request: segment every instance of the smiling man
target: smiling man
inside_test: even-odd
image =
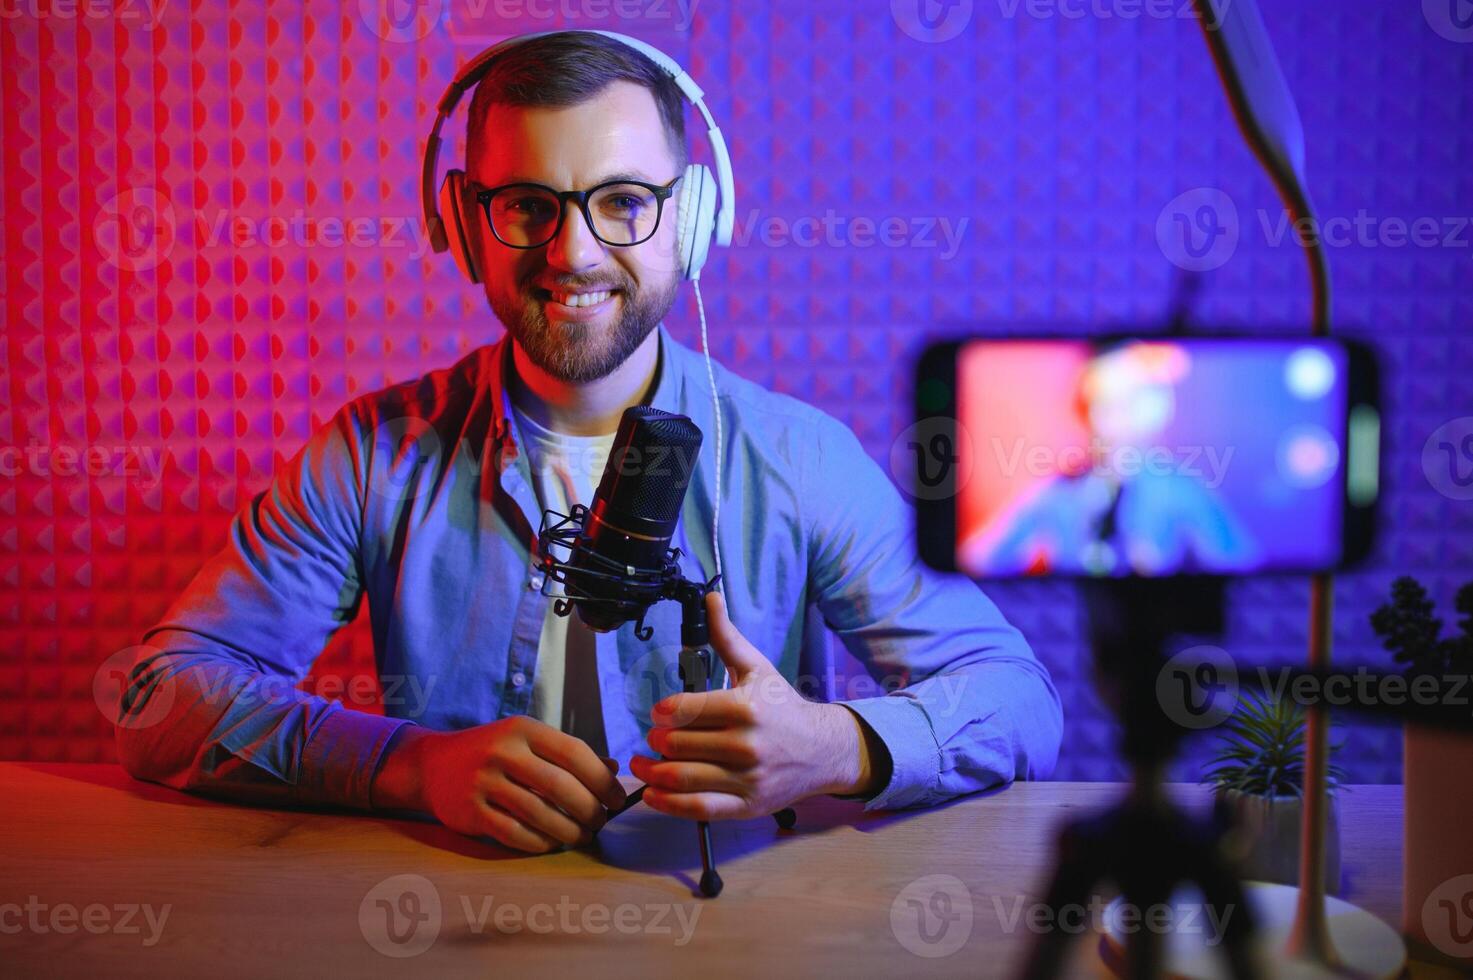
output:
[[[666,813],[705,820],[759,816],[819,793],[863,798],[869,808],[919,806],[1052,769],[1061,737],[1062,709],[1046,669],[973,582],[924,569],[916,560],[907,505],[847,427],[822,411],[713,367],[717,409],[704,362],[662,327],[681,284],[679,200],[687,162],[682,95],[665,72],[624,43],[584,31],[527,40],[501,54],[477,87],[470,109],[463,207],[472,261],[505,335],[447,368],[352,400],[233,522],[226,544],[143,640],[118,724],[120,756],[133,775],[198,792],[251,801],[427,812],[453,829],[535,852],[587,841],[626,796],[616,777],[622,765],[650,785],[643,801]],[[535,553],[541,514],[590,502],[622,412],[637,403],[687,415],[706,433],[676,536],[687,579],[714,575],[713,517],[719,501],[722,590],[709,598],[713,642],[731,686],[695,694],[674,693],[680,612],[669,602],[650,610],[653,639],[641,642],[630,625],[600,635],[552,611]],[[328,638],[353,617],[367,594],[386,715],[360,713],[280,682],[302,678]],[[830,630],[889,691],[822,704],[800,694],[802,667],[819,663]],[[715,411],[721,412],[723,479],[716,481]],[[389,694],[412,677],[413,703]]]

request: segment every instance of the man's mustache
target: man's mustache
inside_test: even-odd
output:
[[[634,285],[627,280],[598,280],[579,278],[561,278],[550,281],[542,280],[530,280],[524,283],[524,291],[530,292],[538,289],[550,291],[588,290],[621,290],[627,292],[634,292]]]

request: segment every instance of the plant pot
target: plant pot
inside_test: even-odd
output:
[[[1473,737],[1407,724],[1404,729],[1404,857],[1403,932],[1417,957],[1467,968],[1473,961],[1473,825]]]
[[[1236,853],[1244,879],[1279,883],[1295,886],[1299,884],[1300,845],[1303,815],[1302,801],[1296,796],[1267,797],[1229,789],[1222,794],[1234,813],[1235,836],[1238,842]],[[1330,794],[1326,814],[1324,872],[1326,894],[1339,895],[1341,883],[1341,859],[1338,799]]]

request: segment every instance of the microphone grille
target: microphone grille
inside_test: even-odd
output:
[[[667,412],[648,406],[631,406],[623,414],[595,499],[606,504],[605,519],[628,530],[646,533],[649,523],[673,526],[685,497],[702,441],[702,431],[686,416]]]

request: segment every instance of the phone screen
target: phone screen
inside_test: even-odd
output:
[[[930,500],[922,513],[947,509],[951,553],[933,561],[979,578],[1027,576],[1151,576],[1321,570],[1340,566],[1366,546],[1365,513],[1376,493],[1375,417],[1366,352],[1340,342],[1275,339],[1135,339],[1107,341],[1044,339],[977,339],[946,346],[955,473],[949,499]],[[934,400],[935,378],[921,379]]]

